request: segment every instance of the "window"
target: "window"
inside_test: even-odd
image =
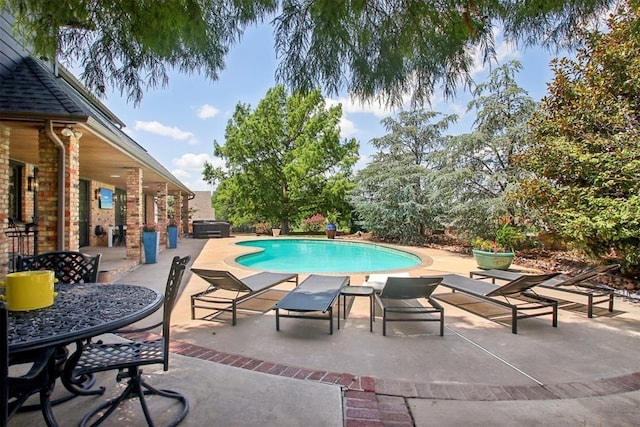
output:
[[[22,211],[23,178],[24,170],[24,166],[18,163],[10,161],[9,168],[9,191],[8,212],[9,218],[19,222],[23,220]]]

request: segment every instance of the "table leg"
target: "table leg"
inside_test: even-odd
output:
[[[343,308],[344,312],[343,315],[343,319],[346,319],[346,294],[343,294],[342,296],[343,304]]]
[[[369,296],[370,300],[370,314],[369,312],[370,318],[370,332],[373,332],[373,317],[374,313],[373,306],[374,301],[373,300],[373,294],[372,294]]]

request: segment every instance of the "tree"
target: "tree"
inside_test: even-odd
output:
[[[365,227],[377,236],[402,243],[413,243],[424,235],[426,229],[433,227],[437,211],[436,204],[430,196],[432,192],[433,171],[431,167],[430,155],[441,146],[443,132],[458,118],[454,115],[446,116],[431,124],[441,114],[423,110],[401,111],[397,118],[388,117],[381,122],[389,133],[381,138],[372,139],[372,143],[378,150],[373,161],[357,174],[356,187],[352,194],[352,202],[359,217],[365,223]]]
[[[222,2],[218,0],[171,0],[167,1],[147,0],[138,1],[36,0],[0,0],[0,9],[6,7],[16,18],[16,30],[33,47],[36,54],[52,59],[57,57],[65,66],[78,63],[83,71],[81,77],[87,87],[98,96],[102,96],[107,87],[114,87],[127,96],[129,101],[140,102],[145,89],[168,85],[168,68],[175,68],[184,73],[200,72],[215,81],[220,71],[224,69],[225,58],[230,48],[241,36],[245,26],[258,20],[275,7],[275,1],[269,0]]]
[[[355,139],[340,139],[339,121],[342,114],[340,105],[327,108],[319,90],[304,94],[296,93],[288,96],[283,86],[278,86],[269,90],[255,110],[239,102],[226,128],[224,145],[215,144],[215,155],[225,160],[225,170],[208,165],[204,177],[211,184],[219,183],[214,195],[214,206],[218,212],[236,224],[249,224],[266,221],[280,223],[283,233],[287,233],[290,225],[316,213],[334,211],[347,215],[350,209],[346,201],[346,193],[352,186],[349,180],[352,168],[358,157],[358,145]]]
[[[473,133],[449,137],[438,157],[440,163],[435,196],[447,204],[447,212],[443,220],[465,234],[487,238],[493,238],[500,222],[514,222],[516,218],[522,215],[508,199],[508,193],[515,188],[523,173],[513,164],[513,157],[524,151],[529,143],[529,130],[527,124],[536,108],[536,103],[514,79],[522,64],[512,61],[497,68],[491,73],[487,82],[478,85],[473,92],[474,97],[468,106],[468,110],[476,109],[476,116]]]
[[[604,33],[590,33],[585,36],[586,47],[579,51],[576,60],[562,59],[552,62],[555,77],[549,85],[549,93],[542,101],[542,109],[532,120],[533,144],[520,160],[521,164],[536,175],[521,183],[520,201],[541,212],[550,231],[596,259],[612,255],[618,258],[629,273],[640,268],[640,181],[638,174],[640,167],[640,30],[640,8],[628,5],[619,9],[608,20],[609,31]]]
[[[167,0],[110,1],[64,0],[0,0],[0,8],[6,6],[17,18],[17,29],[36,50],[36,55],[54,58],[57,53],[64,64],[71,60],[80,60],[85,84],[100,95],[109,84],[126,93],[130,99],[140,102],[144,88],[167,84],[167,67],[175,67],[184,72],[203,72],[214,81],[224,66],[225,56],[247,27],[269,19],[275,28],[275,49],[281,61],[276,74],[279,80],[296,91],[309,91],[321,86],[330,95],[344,89],[363,100],[379,97],[390,103],[400,104],[408,93],[416,104],[425,104],[436,87],[443,85],[445,95],[452,95],[460,82],[470,85],[475,49],[479,49],[486,62],[493,57],[494,26],[503,26],[507,40],[555,46],[571,42],[576,31],[602,14],[614,1],[610,0],[548,1],[544,0],[499,2],[488,0],[438,2],[419,0],[349,0]]]

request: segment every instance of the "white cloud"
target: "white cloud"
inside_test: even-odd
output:
[[[365,168],[367,165],[371,163],[372,159],[372,155],[360,155],[358,160],[354,166],[354,171],[358,171]]]
[[[349,120],[343,115],[340,120],[339,127],[340,125],[340,135],[342,138],[346,138],[351,136],[357,133],[359,130],[353,122]]]
[[[178,158],[173,160],[173,164],[180,169],[197,169],[202,170],[205,162],[216,164],[216,160],[221,164],[222,160],[217,158],[215,159],[210,155],[205,153],[195,154],[191,153],[187,153]]]
[[[467,113],[467,107],[458,103],[451,103],[447,105],[449,109],[453,114],[457,114],[459,118],[459,120],[463,118]]]
[[[211,118],[212,118],[219,114],[220,110],[219,110],[213,106],[208,104],[204,104],[197,109],[197,116],[201,119],[205,120]]]
[[[162,124],[156,121],[145,122],[136,120],[134,130],[140,130],[157,135],[170,138],[175,140],[184,141],[186,140],[190,145],[197,144],[198,142],[195,136],[192,132],[184,131],[176,127],[170,127]]]
[[[364,101],[355,100],[349,96],[350,97],[340,97],[337,99],[326,98],[325,101],[328,107],[335,106],[342,103],[342,108],[343,114],[351,113],[352,114],[373,114],[377,117],[382,118],[393,114],[393,110],[388,109],[385,105],[377,101]]]
[[[474,55],[474,64],[471,73],[472,77],[475,77],[488,70],[491,66],[497,64],[495,63],[501,64],[511,59],[518,59],[521,55],[515,42],[504,40],[502,36],[502,29],[495,27],[492,29],[494,40],[496,41],[495,50],[495,60],[491,60],[491,63],[484,63],[480,50],[476,47]]]
[[[181,157],[173,159],[172,162],[175,168],[170,172],[175,176],[189,188],[193,191],[198,191],[211,190],[211,186],[209,184],[202,180],[202,172],[204,168],[204,163],[208,162],[216,166],[223,166],[223,160],[204,153],[195,154],[193,153],[185,153]]]

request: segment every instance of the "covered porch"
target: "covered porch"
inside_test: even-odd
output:
[[[17,254],[30,255],[41,252],[96,247],[107,249],[120,242],[124,250],[124,258],[139,263],[142,258],[141,230],[144,224],[154,224],[160,233],[160,247],[166,246],[167,237],[166,228],[170,221],[178,225],[179,235],[188,229],[188,201],[195,195],[146,151],[123,131],[124,124],[100,102],[88,93],[72,75],[61,67],[55,67],[30,57],[23,57],[11,73],[0,79],[0,196],[0,273],[13,270],[13,260]]]

